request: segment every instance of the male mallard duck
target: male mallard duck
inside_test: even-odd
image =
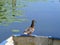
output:
[[[32,20],[31,26],[27,28],[24,32],[24,34],[29,35],[31,35],[34,31],[34,24],[35,20]]]

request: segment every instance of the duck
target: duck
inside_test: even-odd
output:
[[[32,35],[32,33],[33,33],[35,29],[34,26],[35,20],[32,20],[31,25],[26,29],[25,30],[23,33],[27,35]]]

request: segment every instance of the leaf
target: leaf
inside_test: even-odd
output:
[[[11,31],[13,32],[20,32],[20,30],[18,30],[14,29],[14,30]]]
[[[5,17],[1,17],[1,19],[8,19]]]

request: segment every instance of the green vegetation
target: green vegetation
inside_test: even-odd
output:
[[[25,19],[17,18],[18,15],[18,17],[23,15],[23,10],[16,10],[18,7],[21,8],[25,6],[24,4],[19,5],[17,6],[16,4],[17,0],[0,0],[0,25],[6,25],[16,21],[19,22]],[[21,3],[21,2],[20,1],[20,3]]]
[[[17,4],[17,2],[18,0],[0,0],[0,25],[7,25],[13,22],[18,21],[16,22],[21,22],[21,21],[26,19],[21,18],[16,18],[19,17],[23,16],[24,10],[21,9],[26,6],[27,6],[26,2],[31,2],[42,1],[40,0],[19,0],[19,2],[18,3],[20,4]],[[16,9],[20,8],[19,9],[19,10]],[[44,1],[46,0],[42,0]]]
[[[12,30],[12,32],[20,32],[20,30]]]

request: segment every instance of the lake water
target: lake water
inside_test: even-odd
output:
[[[35,32],[32,34],[35,34],[39,36],[51,36],[55,37],[60,38],[60,2],[58,0],[52,1],[51,0],[47,2],[36,2],[30,3],[32,2],[28,3],[27,2],[28,6],[24,8],[24,12],[25,11],[23,15],[25,15],[26,19],[28,19],[28,21],[21,22],[19,23],[15,22],[11,24],[8,26],[0,26],[0,42],[1,42],[9,37],[14,34],[22,34],[25,29],[29,26],[30,26],[32,18],[33,19],[37,20],[36,21],[35,26]],[[16,30],[21,30],[17,33],[18,32],[15,33],[11,31],[15,29]],[[17,0],[17,2],[18,2],[18,1]]]

